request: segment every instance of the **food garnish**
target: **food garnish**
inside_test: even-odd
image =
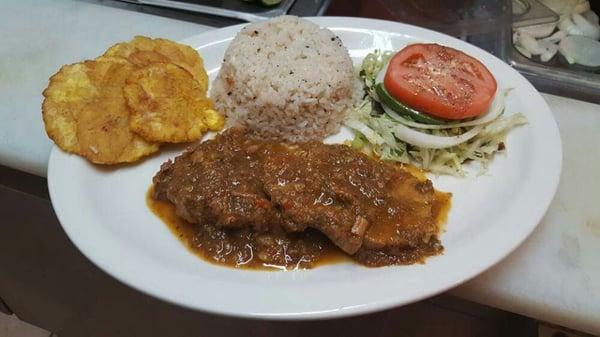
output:
[[[411,107],[428,115],[449,120],[459,120],[478,116],[487,110],[496,92],[497,86],[495,79],[486,67],[476,59],[458,50],[436,44],[413,44],[407,46],[395,54],[388,63],[384,75],[384,81],[385,89],[397,100]]]
[[[526,118],[520,113],[504,116],[504,99],[510,90],[497,90],[496,81],[483,64],[460,51],[442,46],[417,44],[406,47],[395,55],[390,51],[383,52],[378,51],[368,54],[361,64],[359,75],[364,83],[365,97],[350,113],[344,124],[358,132],[352,144],[354,148],[375,153],[383,159],[411,164],[436,174],[465,175],[464,163],[470,161],[478,162],[485,168],[496,152],[505,150],[505,140],[507,132],[515,127],[526,123]]]
[[[590,7],[589,0],[539,0],[545,5],[560,16],[559,21],[537,25],[527,26],[514,29],[513,36],[514,47],[524,56],[531,59],[537,56],[541,62],[547,62],[555,58],[556,53],[560,53],[569,64],[577,64],[592,68],[600,67],[600,20],[598,16]]]

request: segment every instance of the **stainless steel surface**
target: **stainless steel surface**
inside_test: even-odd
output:
[[[393,0],[380,0],[387,10],[399,21],[431,29],[455,36],[462,37],[478,34],[484,34],[494,32],[500,27],[510,25],[512,21],[511,0],[407,0],[403,1]]]
[[[555,22],[559,20],[559,16],[547,7],[536,0],[512,0],[512,5],[513,21],[512,25],[514,28]]]
[[[573,67],[556,60],[548,64],[544,65],[528,59],[521,55],[512,45],[512,29],[506,26],[504,29],[491,33],[471,35],[465,38],[466,41],[479,47],[493,54],[508,63],[528,79],[539,91],[556,95],[568,97],[594,103],[600,104],[600,73],[587,72]]]
[[[512,34],[507,34],[503,37],[498,50],[503,60],[508,63],[522,74],[540,91],[557,95],[569,97],[594,103],[600,103],[600,69],[569,64],[563,56],[559,52],[551,59],[547,62],[542,62],[538,56],[533,56],[531,60],[522,55],[518,51],[513,45]],[[530,22],[513,22],[513,28],[526,26],[533,24]],[[600,9],[599,2],[594,3],[592,0],[591,5],[592,9],[598,13]],[[538,1],[532,0],[522,0],[533,3]],[[558,19],[558,14],[554,16]]]
[[[287,14],[295,0],[284,0],[278,5],[274,7],[262,7],[256,4],[248,4],[240,0],[222,1],[218,1],[213,5],[199,3],[187,1],[165,0],[122,0],[132,3],[143,5],[148,5],[176,9],[207,14],[232,18],[252,22],[266,19],[281,15]]]
[[[531,81],[538,90],[557,95],[570,97],[595,103],[600,103],[600,72],[570,65],[558,53],[551,62],[546,63],[538,62],[528,59],[520,54],[510,43],[506,48],[506,58],[503,59]]]
[[[559,53],[549,62],[544,63],[524,57],[513,47],[512,38],[512,25],[510,24],[497,26],[491,32],[471,34],[464,36],[459,36],[468,42],[488,51],[509,64],[526,77],[539,91],[586,101],[594,103],[600,103],[600,69],[591,69],[575,65],[570,65]]]

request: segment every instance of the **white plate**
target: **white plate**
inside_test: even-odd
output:
[[[55,146],[52,151],[48,169],[48,185],[54,209],[65,231],[78,248],[99,267],[119,280],[150,295],[188,307],[221,314],[258,318],[295,319],[331,318],[377,311],[413,302],[447,290],[483,272],[513,251],[533,230],[544,214],[556,190],[561,168],[561,143],[557,127],[549,108],[536,90],[518,73],[500,60],[484,51],[457,39],[431,31],[399,23],[367,19],[324,17],[311,20],[334,31],[343,41],[354,59],[358,60],[374,49],[399,49],[410,42],[434,42],[460,49],[482,61],[496,77],[501,88],[514,87],[507,100],[507,113],[523,112],[530,124],[511,131],[507,144],[507,155],[497,155],[486,175],[464,178],[432,177],[436,188],[454,193],[453,202],[445,232],[441,237],[445,252],[421,265],[368,268],[350,263],[328,265],[305,271],[273,272],[237,270],[206,263],[188,251],[159,219],[151,213],[145,203],[145,195],[154,174],[166,159],[177,155],[176,151],[165,152],[134,165],[109,169],[98,167],[75,155],[67,154]],[[228,44],[242,26],[238,25],[201,34],[183,41],[201,52],[212,79],[216,74]]]

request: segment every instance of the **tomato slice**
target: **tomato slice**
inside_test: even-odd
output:
[[[417,110],[437,117],[454,120],[463,119],[477,116],[487,111],[496,92],[497,83],[490,71],[480,62],[474,58],[458,50],[436,44],[414,44],[408,46],[396,53],[390,61],[384,79],[385,88],[393,97]]]

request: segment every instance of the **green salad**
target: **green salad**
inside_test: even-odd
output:
[[[495,153],[506,150],[505,141],[508,131],[528,121],[522,113],[504,115],[504,100],[511,90],[498,91],[488,111],[475,118],[456,121],[445,121],[420,112],[395,99],[388,94],[383,84],[383,75],[394,52],[378,50],[366,56],[357,72],[364,86],[364,97],[351,112],[344,124],[354,130],[356,135],[350,146],[374,154],[385,160],[394,161],[413,165],[436,174],[444,174],[462,176],[466,174],[465,166],[466,162],[477,162],[481,171],[484,172]]]

